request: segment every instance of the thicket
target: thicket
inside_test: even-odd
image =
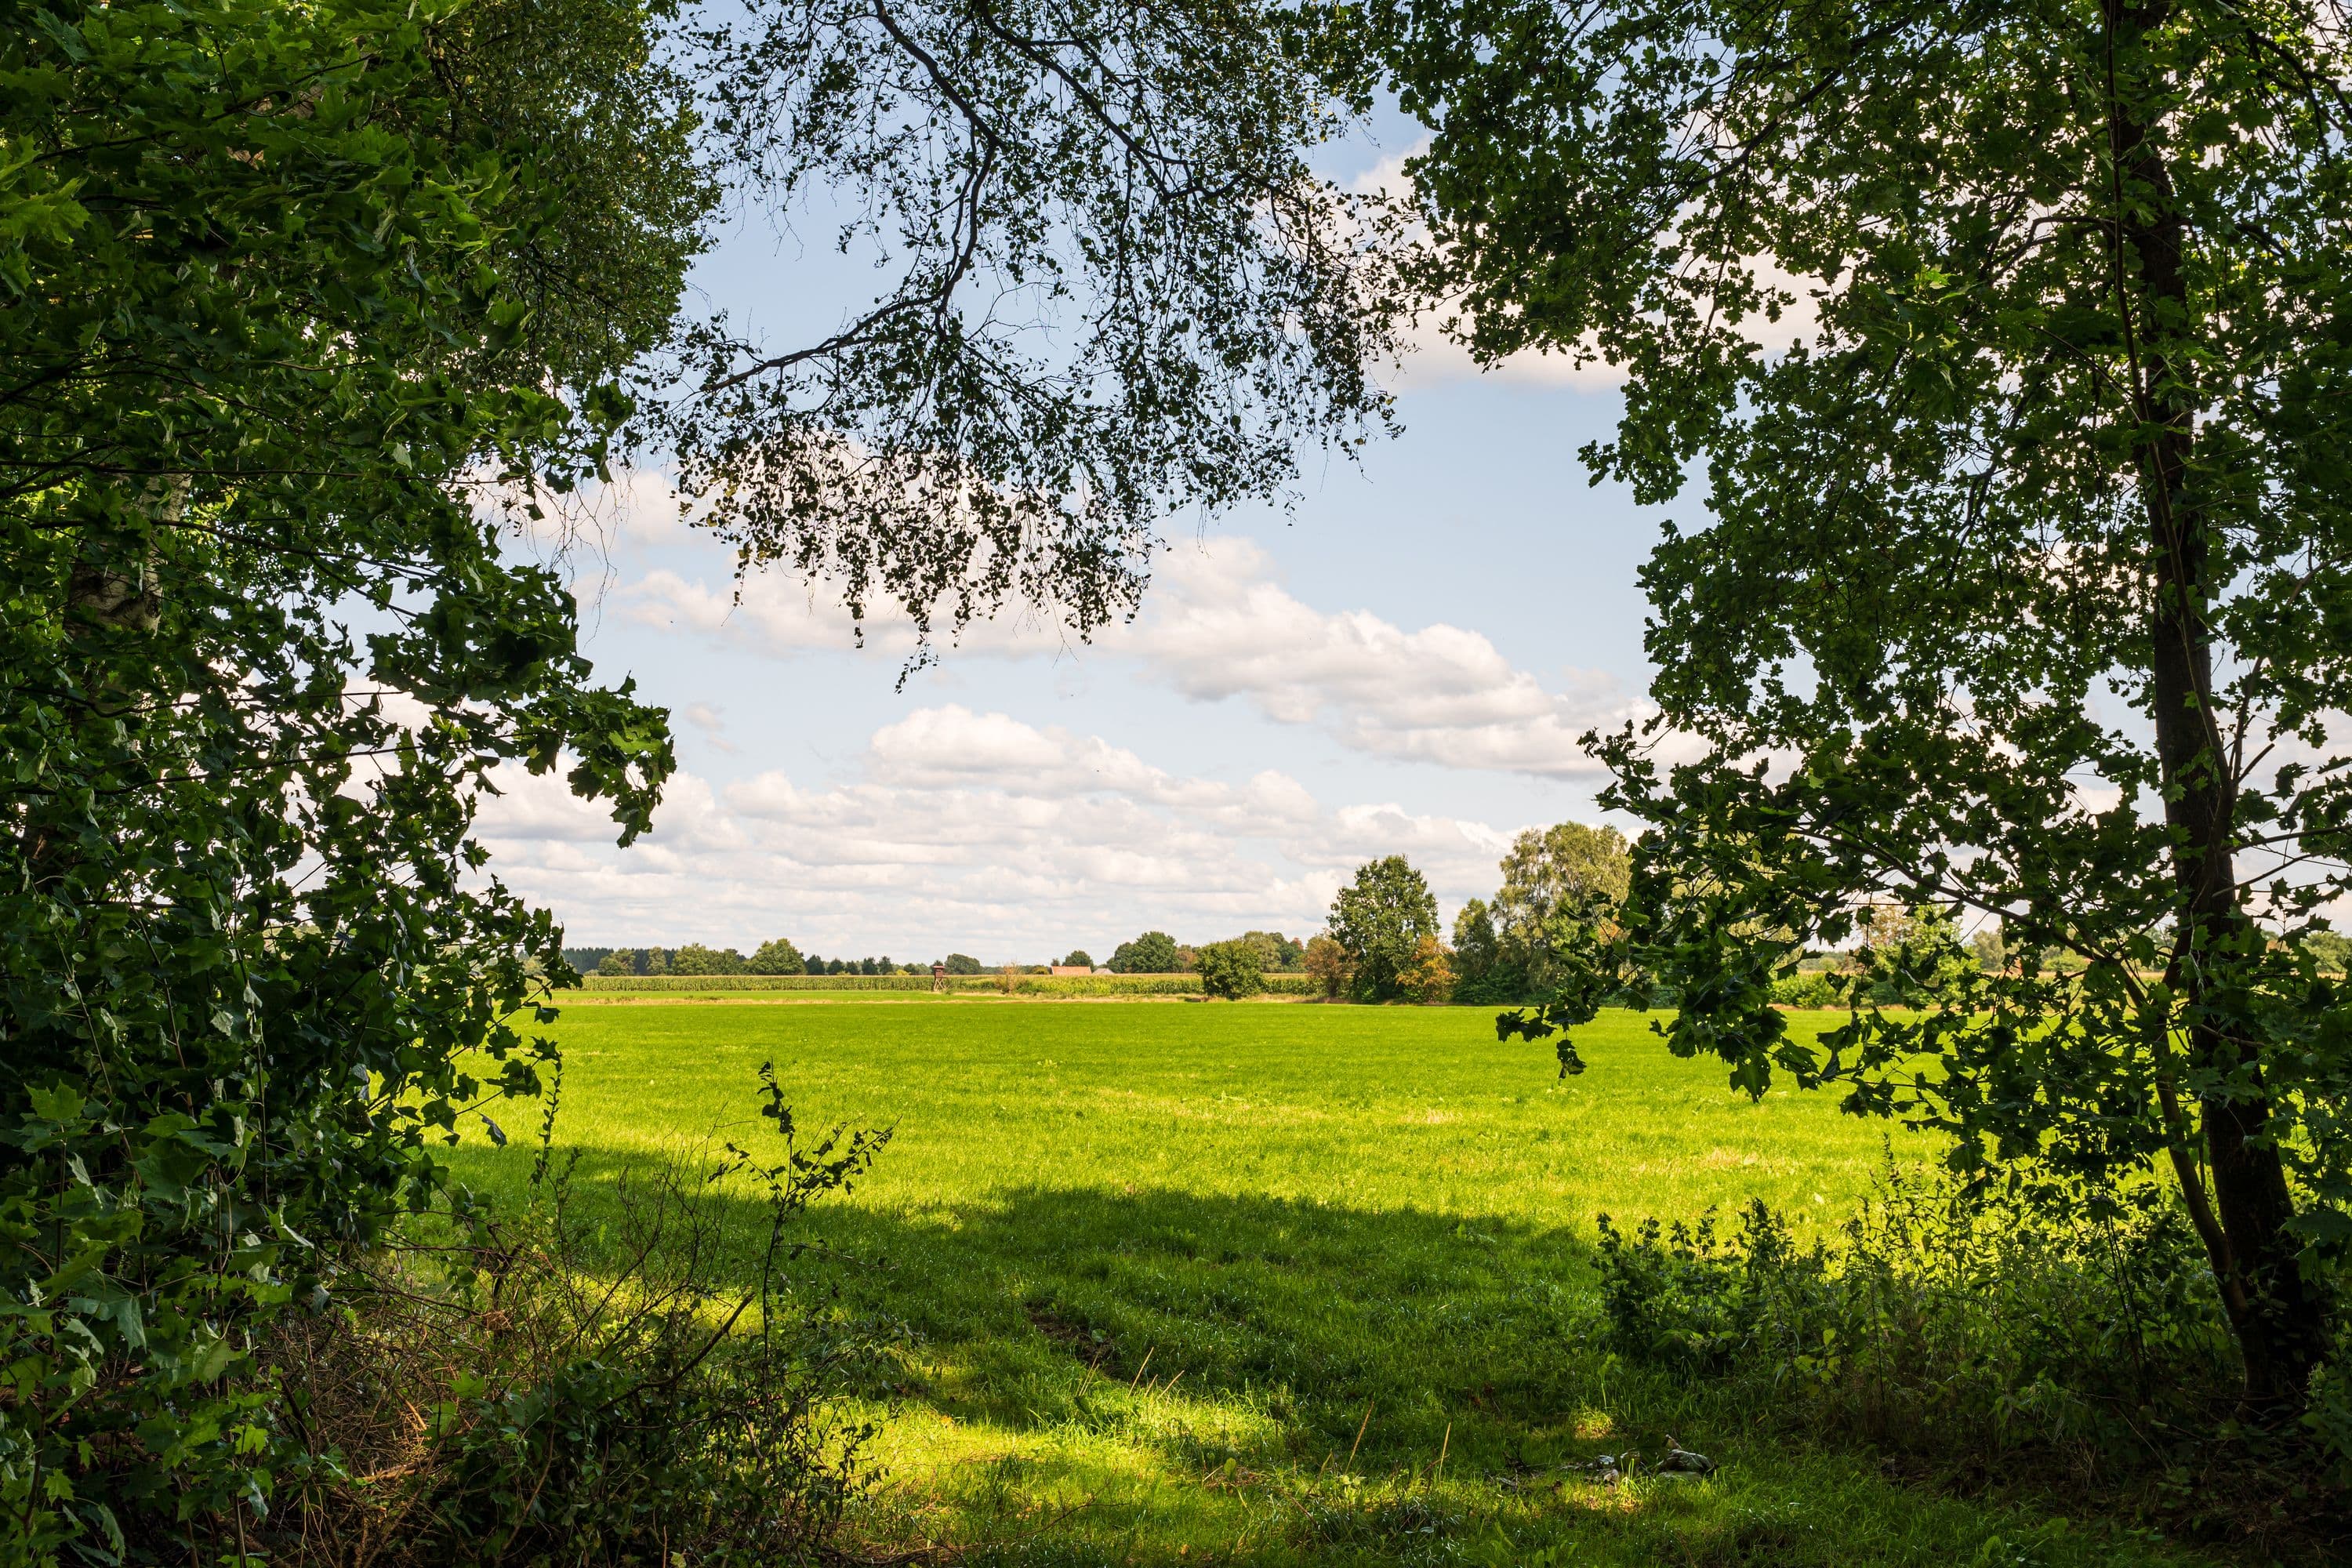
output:
[[[402,1565],[664,1563],[689,1543],[695,1562],[740,1568],[828,1561],[835,1527],[868,1475],[860,1452],[871,1428],[835,1416],[832,1404],[896,1343],[888,1326],[836,1317],[804,1268],[793,1229],[810,1203],[849,1187],[887,1142],[887,1133],[835,1131],[803,1142],[771,1067],[761,1068],[768,1148],[689,1150],[581,1185],[578,1152],[556,1152],[552,1101],[523,1200],[413,1226],[331,1275],[320,1301],[274,1322],[258,1352],[289,1429],[280,1506],[251,1521],[247,1546],[268,1557]]]
[[[1601,1296],[1606,1346],[1629,1360],[1712,1385],[1772,1428],[1861,1445],[1894,1467],[1994,1486],[2063,1492],[2239,1544],[2253,1534],[2280,1556],[2324,1557],[2352,1536],[2352,1386],[2332,1371],[2318,1382],[2297,1432],[2284,1435],[2238,1422],[2244,1379],[2235,1339],[2200,1239],[2175,1201],[2148,1183],[2108,1212],[2061,1211],[2018,1194],[1976,1189],[1946,1173],[1910,1175],[1890,1163],[1871,1196],[1831,1239],[1801,1244],[1785,1216],[1754,1201],[1727,1223],[1713,1212],[1693,1224],[1644,1221],[1629,1231],[1601,1218]]]

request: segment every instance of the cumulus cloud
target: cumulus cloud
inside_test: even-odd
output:
[[[1562,388],[1586,392],[1612,392],[1627,381],[1627,371],[1599,357],[1597,339],[1588,334],[1579,353],[1528,348],[1496,363],[1481,363],[1459,339],[1465,302],[1458,298],[1437,303],[1416,318],[1404,335],[1405,353],[1391,378],[1397,390],[1482,379],[1519,386]],[[1776,322],[1756,313],[1744,318],[1734,330],[1774,356],[1799,341],[1810,341],[1820,329],[1818,292],[1823,280],[1790,272],[1768,255],[1750,258],[1747,264],[1765,288],[1785,291],[1790,297]],[[1353,190],[1396,199],[1410,199],[1412,184],[1403,164],[1430,145],[1425,138],[1406,153],[1382,158],[1352,183]]]
[[[558,910],[575,942],[708,942],[745,946],[780,931],[827,953],[910,946],[925,957],[958,948],[986,959],[1039,959],[1051,949],[1116,942],[1145,922],[1166,924],[1184,940],[1210,940],[1254,928],[1312,931],[1354,866],[1377,854],[1407,853],[1448,903],[1487,890],[1509,835],[1482,823],[1411,813],[1391,803],[1325,806],[1292,777],[1268,771],[1239,784],[1172,773],[1103,740],[949,704],[919,710],[875,732],[853,780],[815,787],[770,771],[721,788],[690,773],[675,778],[651,833],[625,853],[612,848],[613,826],[596,806],[572,799],[557,778],[509,770],[479,823],[498,875],[520,892]]]
[[[1320,725],[1350,748],[1376,755],[1460,767],[1558,776],[1589,776],[1595,769],[1577,738],[1595,724],[1611,725],[1635,711],[1609,676],[1580,671],[1567,691],[1549,690],[1528,671],[1514,667],[1483,634],[1439,623],[1411,632],[1366,611],[1325,612],[1307,605],[1272,579],[1264,552],[1236,538],[1173,552],[1165,560],[1129,643],[1113,647],[1141,658],[1150,673],[1196,700],[1245,700],[1277,722]]]
[[[1350,749],[1383,758],[1558,778],[1590,777],[1597,771],[1577,739],[1591,727],[1611,728],[1643,710],[1608,675],[1576,671],[1556,689],[1509,661],[1483,633],[1439,623],[1410,631],[1365,610],[1318,610],[1276,582],[1265,553],[1245,539],[1231,538],[1176,548],[1162,558],[1137,620],[1103,630],[1085,656],[1132,662],[1142,676],[1201,702],[1244,701],[1277,723],[1317,726]],[[713,586],[662,568],[621,592],[619,614],[640,624],[696,633],[781,657],[853,646],[848,611],[822,592],[775,575]],[[1051,628],[1015,618],[973,626],[957,645],[964,658],[1066,657],[1075,651]],[[865,644],[884,657],[904,658],[916,646],[912,625],[887,617],[867,623]]]

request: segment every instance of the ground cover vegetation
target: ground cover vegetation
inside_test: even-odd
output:
[[[1706,525],[1670,527],[1643,573],[1656,715],[1602,740],[1611,805],[1641,824],[1627,899],[1528,1034],[1573,1030],[1629,984],[1671,992],[1670,1048],[1726,1060],[1742,1088],[1832,1086],[1851,1107],[1943,1130],[1962,1176],[2097,1220],[2161,1203],[2197,1234],[2242,1363],[2241,1400],[2204,1418],[2218,1443],[2236,1421],[2345,1458],[2340,1296],[2352,1224],[2352,1016],[2308,940],[2352,883],[2344,845],[2352,786],[2343,740],[2352,587],[2352,184],[2345,163],[2352,33],[2338,5],[2189,0],[2074,5],[1436,4],[1373,5],[1370,45],[1433,140],[1407,167],[1434,238],[1428,282],[1483,355],[1545,350],[1619,367],[1626,414],[1585,463],[1661,505],[1703,477]],[[1867,972],[1918,1007],[1859,995],[1849,1023],[1816,1039],[1793,1031],[1773,992],[1808,947],[1847,945],[1866,910],[1883,905],[1997,922],[2019,961],[1997,970],[1954,961],[1948,919],[1872,945]]]
[[[308,1315],[384,1306],[356,1266],[421,1224],[471,1223],[436,1151],[499,1099],[543,1085],[541,985],[567,976],[554,922],[500,887],[468,835],[474,804],[500,766],[551,770],[610,805],[624,841],[644,828],[673,763],[664,713],[590,679],[561,580],[500,525],[539,539],[620,456],[663,458],[749,568],[780,561],[938,625],[1028,602],[1083,634],[1132,602],[1160,508],[1270,494],[1301,437],[1350,443],[1385,416],[1364,364],[1385,348],[1393,317],[1364,264],[1379,214],[1312,174],[1302,153],[1336,124],[1297,18],[1242,5],[1193,30],[1082,1],[1021,16],[777,1],[709,14],[625,0],[138,4],[13,0],[0,23],[0,731],[11,770],[0,840],[0,1553],[12,1561],[225,1561],[304,1549],[288,1487],[359,1481],[269,1359]],[[779,210],[807,195],[889,257],[879,298],[821,343],[773,346],[678,310],[683,275],[725,196]],[[530,1517],[480,1537],[481,1556],[531,1557],[556,1525],[592,1556],[737,1550],[710,1523],[758,1456],[722,1442],[651,1456],[653,1491],[491,1485]],[[459,1447],[520,1425],[524,1453],[688,1375],[673,1353],[700,1303],[644,1329],[567,1331],[522,1385],[451,1384],[441,1437]],[[427,1286],[459,1300],[481,1271],[453,1254]]]
[[[1784,1085],[1758,1101],[1725,1093],[1721,1067],[1664,1052],[1638,1014],[1607,1013],[1586,1034],[1591,1073],[1570,1080],[1469,1008],[1244,1005],[730,1007],[621,1005],[565,1013],[564,1122],[583,1195],[750,1114],[743,1086],[772,1058],[805,1122],[890,1126],[889,1149],[852,1195],[812,1212],[798,1289],[834,1300],[842,1332],[895,1317],[907,1331],[887,1361],[863,1363],[843,1418],[873,1424],[878,1484],[848,1510],[856,1554],[948,1553],[974,1563],[1753,1564],[2129,1564],[2325,1560],[2331,1545],[2299,1508],[2273,1515],[2229,1473],[2181,1468],[2146,1414],[2232,1384],[2235,1353],[2193,1234],[2164,1207],[2098,1218],[1956,1205],[1935,1133],[1896,1133]],[[526,1182],[533,1155],[469,1133],[460,1169],[486,1191]],[[1710,1477],[1649,1471],[1672,1438],[1721,1467]],[[1838,1020],[1798,1016],[1791,1034],[1809,1039]]]

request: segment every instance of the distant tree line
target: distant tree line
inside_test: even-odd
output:
[[[900,963],[887,955],[854,959],[821,957],[781,938],[763,943],[747,957],[738,950],[690,943],[677,947],[577,946],[564,949],[564,959],[579,973],[609,975],[759,975],[809,974],[874,975],[929,973],[930,963]],[[1195,946],[1179,942],[1164,931],[1151,931],[1119,944],[1105,966],[1117,973],[1190,973],[1202,969],[1202,954],[1213,948],[1246,948],[1259,974],[1299,970],[1307,944],[1277,931],[1252,931],[1224,942]],[[950,952],[939,962],[949,975],[974,975],[1006,965],[984,964],[968,953]],[[1096,962],[1085,949],[1074,949],[1054,963],[1064,967],[1096,968]],[[1053,965],[1021,963],[1009,966],[1022,970],[1045,970]]]
[[[1117,973],[1195,973],[1202,969],[1202,955],[1213,948],[1245,947],[1255,958],[1258,972],[1290,972],[1300,968],[1307,945],[1278,931],[1251,931],[1226,942],[1196,946],[1180,943],[1164,931],[1150,931],[1118,945],[1106,966]]]
[[[1366,862],[1332,901],[1328,931],[1307,942],[1302,963],[1331,1000],[1346,994],[1362,1002],[1421,1001],[1510,1005],[1549,996],[1591,932],[1607,929],[1628,887],[1629,846],[1615,829],[1570,823],[1521,832],[1500,863],[1501,885],[1492,900],[1471,899],[1454,922],[1449,946],[1426,879],[1401,855]]]
[[[1628,892],[1631,847],[1616,828],[1566,823],[1520,834],[1500,863],[1501,883],[1492,900],[1470,900],[1454,920],[1453,946],[1458,978],[1454,998],[1464,1002],[1509,1004],[1542,999],[1558,988],[1565,963],[1601,929],[1613,924],[1614,911]]]
[[[581,973],[613,976],[703,975],[880,975],[929,973],[933,966],[930,963],[899,963],[890,957],[828,958],[802,951],[788,939],[778,938],[762,943],[748,956],[736,949],[689,943],[674,948],[585,946],[564,949],[565,961]],[[982,974],[985,966],[970,955],[953,952],[939,962],[949,974]]]

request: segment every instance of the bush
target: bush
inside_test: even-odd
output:
[[[1211,943],[1198,950],[1198,971],[1202,990],[1205,995],[1236,1000],[1259,994],[1265,989],[1262,949],[1245,939]]]
[[[1785,976],[1773,982],[1772,999],[1776,1005],[1799,1008],[1829,1008],[1843,1005],[1845,998],[1839,986],[1836,976],[1826,971],[1811,971]]]
[[[815,1563],[860,1479],[865,1426],[833,1424],[822,1407],[887,1340],[812,1315],[783,1276],[791,1227],[811,1202],[850,1184],[887,1142],[887,1133],[833,1134],[802,1144],[769,1068],[764,1109],[784,1145],[772,1164],[732,1144],[717,1159],[681,1157],[615,1183],[612,1205],[584,1205],[545,1142],[521,1209],[463,1225],[459,1246],[394,1250],[338,1281],[339,1306],[289,1322],[269,1350],[294,1425],[310,1439],[283,1528],[300,1537],[276,1542],[287,1556],[386,1564],[681,1562],[715,1565]],[[748,1204],[723,1189],[749,1181],[761,1196]]]
[[[1397,972],[1397,987],[1402,994],[1427,1004],[1445,1001],[1452,994],[1455,979],[1444,946],[1434,934],[1426,934],[1418,939],[1409,962]]]
[[[1601,1218],[1601,1298],[1608,1347],[1629,1359],[1729,1384],[1794,1428],[1845,1430],[1878,1447],[2030,1481],[2165,1484],[2167,1471],[2184,1466],[2218,1491],[2303,1488],[2316,1510],[2323,1491],[2352,1486],[2352,1406],[2323,1378],[2303,1453],[2255,1450],[2231,1422],[2242,1384],[2235,1347],[2201,1246],[2176,1208],[2150,1186],[2113,1215],[2060,1214],[2020,1197],[1969,1195],[1952,1177],[1912,1178],[1891,1169],[1835,1246],[1798,1244],[1783,1216],[1752,1202],[1727,1236],[1711,1214],[1693,1226],[1645,1221],[1629,1235]]]
[[[1306,945],[1302,960],[1307,974],[1319,993],[1328,1000],[1335,1000],[1353,978],[1353,963],[1339,942],[1328,935],[1317,935]]]

